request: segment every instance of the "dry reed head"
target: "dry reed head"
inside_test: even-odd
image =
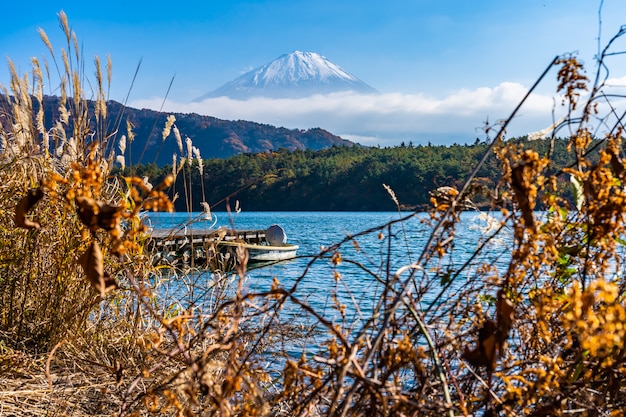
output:
[[[110,173],[114,162],[107,152],[109,138],[103,130],[107,117],[104,81],[99,59],[95,60],[97,93],[93,113],[90,113],[81,82],[83,78],[75,68],[82,58],[76,48],[76,37],[70,30],[65,13],[60,13],[59,18],[67,40],[67,49],[62,51],[61,96],[56,109],[49,106],[56,101],[45,100],[43,94],[44,75],[38,59],[32,59],[32,80],[16,73],[14,64],[9,60],[11,77],[10,90],[3,87],[0,101],[3,117],[0,121],[0,167],[2,203],[2,229],[5,235],[0,251],[6,264],[0,272],[0,304],[5,312],[0,318],[0,331],[10,332],[12,346],[40,350],[46,350],[62,339],[81,332],[89,323],[89,317],[99,300],[89,287],[89,279],[101,297],[119,284],[109,276],[120,272],[121,264],[120,254],[133,259],[142,255],[142,246],[145,239],[144,229],[138,217],[141,210],[171,210],[172,206],[162,189],[147,189],[143,182],[130,177],[124,181],[114,180]],[[45,33],[40,29],[40,35],[55,60],[54,51]],[[69,101],[66,96],[68,85],[72,95]],[[106,277],[112,285],[100,285]],[[44,120],[45,114],[52,115],[52,119]],[[107,76],[110,80],[110,61]],[[122,223],[129,226],[123,230]]]
[[[51,410],[79,410],[72,405],[87,406],[80,389],[91,392],[94,387],[110,386],[117,397],[100,401],[103,408],[120,412],[142,408],[142,399],[154,398],[136,387],[148,385],[158,401],[165,400],[165,407],[180,406],[177,395],[189,395],[185,388],[177,391],[166,382],[171,375],[192,364],[189,356],[204,357],[207,363],[203,366],[206,384],[213,384],[220,376],[218,354],[226,348],[215,348],[216,354],[210,356],[209,340],[227,345],[228,341],[207,330],[197,342],[199,316],[183,309],[179,294],[155,293],[161,274],[145,251],[146,229],[139,214],[148,210],[172,211],[173,207],[165,192],[173,184],[174,174],[154,187],[142,178],[113,176],[115,138],[106,133],[107,117],[105,80],[100,61],[96,57],[96,96],[92,112],[84,90],[83,77],[76,68],[82,68],[82,60],[65,14],[59,16],[68,46],[62,50],[60,67],[46,33],[40,30],[40,35],[50,52],[60,79],[60,99],[48,101],[43,95],[43,71],[38,60],[33,60],[33,78],[19,75],[10,61],[11,81],[9,89],[2,87],[0,130],[0,228],[3,233],[0,242],[0,348],[0,364],[9,359],[9,369],[18,369],[19,364],[11,359],[14,351],[34,355],[50,353],[42,390]],[[91,371],[81,373],[79,390],[57,390],[64,380],[69,383],[68,367],[73,362]],[[215,297],[224,298],[227,285],[216,274],[216,285],[205,290]],[[183,354],[183,363],[166,364],[167,358]],[[187,159],[200,158],[199,152],[189,145]],[[169,117],[163,135],[168,136],[175,119]],[[118,150],[124,158],[126,140],[119,139]],[[126,141],[133,141],[132,126],[128,122]],[[5,386],[21,385],[18,377]],[[1,407],[7,411],[5,397],[0,396]],[[111,79],[109,59],[107,66],[107,82]],[[194,385],[187,381],[184,386],[191,389]]]

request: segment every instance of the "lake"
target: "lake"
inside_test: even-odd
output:
[[[376,307],[384,287],[381,283],[385,278],[418,259],[432,231],[427,213],[419,213],[405,221],[393,224],[390,229],[385,228],[358,236],[337,248],[343,261],[335,266],[329,258],[332,254],[319,258],[321,250],[366,230],[382,226],[411,214],[394,212],[243,212],[239,213],[214,213],[213,222],[196,222],[186,226],[197,229],[224,226],[239,229],[264,229],[273,224],[279,224],[287,234],[288,242],[299,245],[298,258],[248,271],[244,285],[245,293],[269,290],[275,277],[287,290],[297,284],[297,297],[332,321],[348,321],[354,325],[369,316]],[[500,213],[488,215],[481,212],[463,212],[460,216],[461,220],[455,234],[454,247],[450,254],[441,259],[439,267],[454,269],[468,261],[478,246],[499,224]],[[511,233],[506,227],[496,238],[490,241],[453,285],[458,286],[472,279],[474,269],[482,263],[504,268],[509,260]],[[153,213],[148,217],[155,228],[172,228],[200,217],[202,213]],[[426,305],[432,302],[441,288],[428,279],[427,272],[423,272],[415,291],[421,294],[422,302]],[[213,286],[211,291],[197,289],[212,280],[211,273],[200,273],[186,279],[196,292],[194,303],[199,304],[204,293],[215,297]],[[287,306],[281,313],[295,323],[308,324],[311,317],[293,306]],[[345,317],[341,317],[340,305],[345,306]],[[407,271],[401,278],[409,276]]]

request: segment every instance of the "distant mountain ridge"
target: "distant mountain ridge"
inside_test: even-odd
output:
[[[129,108],[110,100],[107,104],[108,112],[108,132],[117,131],[114,137],[118,138],[127,133],[125,127],[130,121],[135,138],[127,147],[127,164],[148,163],[155,163],[160,166],[172,163],[172,154],[180,154],[173,134],[163,142],[162,131],[168,115],[173,114],[176,119],[176,124],[184,140],[186,136],[192,139],[193,145],[199,149],[203,159],[222,158],[244,153],[259,153],[276,150],[283,148],[291,150],[320,150],[336,146],[352,146],[356,144],[320,128],[313,128],[305,130],[279,127],[242,120],[232,121],[196,114],[158,112],[153,110]],[[59,97],[45,97],[44,102],[47,123],[58,118]],[[93,115],[93,102],[90,111]],[[68,131],[71,136],[71,125]]]
[[[310,96],[316,94],[324,94],[347,91],[369,94],[378,92],[375,89],[321,55],[314,52],[307,52],[295,51],[291,53],[283,55],[271,62],[246,73],[211,92],[199,97],[194,101],[201,101],[208,98],[225,96],[236,99],[248,99],[254,97],[287,98],[297,98]]]

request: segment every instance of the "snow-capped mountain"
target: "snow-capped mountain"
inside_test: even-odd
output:
[[[276,98],[293,98],[304,97],[316,94],[325,94],[334,92],[351,91],[362,93],[376,93],[376,90],[319,54],[312,52],[295,51],[281,56],[272,62],[246,73],[211,92],[200,97],[194,101],[201,101],[207,98],[225,96],[237,99],[246,99],[251,97],[260,96]]]

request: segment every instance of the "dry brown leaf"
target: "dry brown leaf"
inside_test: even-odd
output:
[[[497,324],[492,320],[486,320],[478,333],[478,339],[476,347],[471,351],[467,346],[462,354],[462,358],[475,367],[485,367],[490,371],[495,368],[496,358],[496,334]]]
[[[625,170],[622,160],[619,157],[613,150],[610,150],[609,153],[611,156],[611,160],[610,162],[613,169],[613,170],[618,178],[621,178]]]
[[[525,185],[524,174],[524,165],[519,165],[511,169],[511,185],[513,189],[516,200],[522,214],[522,218],[526,227],[533,229],[535,228],[535,221],[533,211],[533,206],[529,198],[529,191]]]
[[[512,327],[514,319],[514,306],[501,289],[498,294],[498,300],[496,306],[497,329],[496,334],[496,341],[499,354],[502,356],[506,340]]]
[[[121,208],[117,206],[114,206],[99,202],[98,201],[99,211],[97,218],[97,223],[99,227],[107,231],[110,231],[118,227],[121,217]]]
[[[78,262],[83,268],[86,276],[93,288],[97,290],[103,298],[109,291],[119,288],[115,279],[104,273],[103,256],[98,244],[95,240],[87,251],[79,257]]]
[[[43,191],[39,188],[35,189],[31,189],[26,196],[21,199],[16,208],[15,219],[16,225],[21,228],[32,229],[40,229],[40,224],[31,220],[27,219],[27,215],[32,208],[43,198]]]
[[[81,221],[91,230],[97,230],[97,214],[99,210],[98,206],[95,200],[92,198],[82,196],[76,197],[76,203],[78,208],[77,212]]]
[[[118,227],[120,222],[122,209],[120,207],[107,204],[88,197],[80,196],[75,199],[78,207],[78,215],[81,220],[90,230],[95,231],[99,228],[110,231]]]

